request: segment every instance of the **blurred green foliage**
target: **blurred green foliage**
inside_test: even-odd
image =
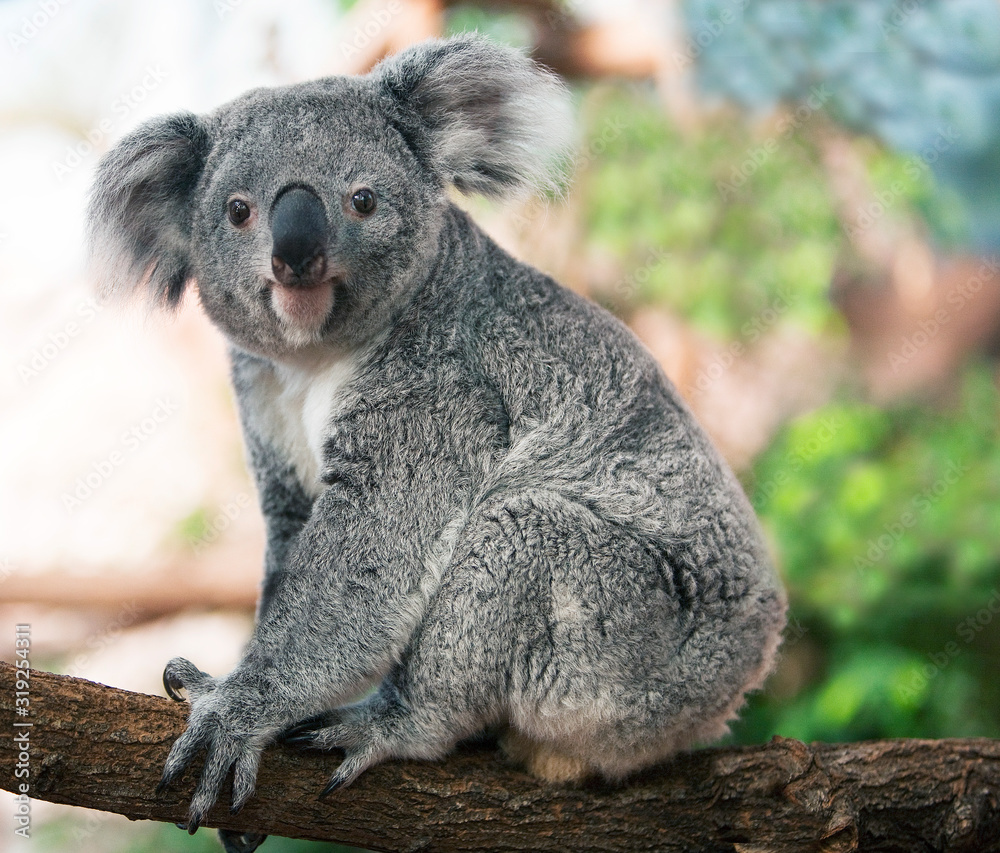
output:
[[[856,401],[833,403],[788,425],[755,466],[750,494],[778,553],[790,594],[793,625],[784,664],[798,672],[795,694],[760,696],[740,731],[747,738],[774,732],[809,740],[854,740],[873,737],[1000,736],[1000,547],[1000,399],[991,370],[980,364],[967,369],[956,401],[944,411],[907,405],[884,411]]]
[[[806,130],[810,117],[755,131],[732,115],[718,116],[701,132],[683,133],[673,126],[650,91],[639,88],[601,92],[585,101],[586,142],[577,163],[577,198],[583,206],[588,241],[620,258],[622,268],[635,271],[609,294],[595,294],[611,309],[624,314],[637,303],[655,302],[675,310],[700,329],[721,338],[737,337],[765,306],[788,304],[783,319],[820,333],[839,323],[825,296],[842,232],[826,186],[826,179]]]
[[[969,230],[968,213],[961,198],[954,187],[940,185],[935,179],[927,163],[916,154],[901,154],[891,151],[870,139],[857,141],[856,145],[867,165],[867,174],[874,196],[878,199],[886,199],[890,214],[898,216],[916,216],[932,236],[940,250],[958,249],[967,242]]]

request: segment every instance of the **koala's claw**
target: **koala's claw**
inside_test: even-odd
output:
[[[348,755],[338,768],[317,798],[323,800],[338,790],[351,784],[367,769],[380,759],[368,752],[363,752]]]
[[[345,780],[336,775],[334,775],[318,796],[318,800],[322,801],[337,790],[346,784]]]
[[[165,668],[163,675],[163,685],[167,695],[171,699],[178,702],[186,701],[186,696],[178,692],[184,686],[169,669]]]
[[[330,725],[331,720],[328,715],[319,715],[305,720],[287,729],[281,736],[282,742],[298,747],[306,748],[313,747],[319,749],[323,748],[317,742],[318,732]]]
[[[371,721],[355,709],[337,709],[305,720],[287,729],[281,737],[284,742],[299,748],[326,752],[339,749],[350,754],[364,752],[370,745],[373,733]]]
[[[214,685],[214,679],[186,659],[178,657],[168,662],[164,669],[162,678],[164,688],[169,698],[179,702],[185,701],[189,698],[193,701],[195,694],[204,693]],[[187,698],[180,692],[181,688],[187,691]]]

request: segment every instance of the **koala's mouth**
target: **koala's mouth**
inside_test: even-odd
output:
[[[331,312],[335,299],[336,286],[339,281],[335,276],[313,284],[298,283],[289,287],[276,281],[268,280],[271,305],[275,313],[282,322],[293,330],[310,334],[319,332]]]

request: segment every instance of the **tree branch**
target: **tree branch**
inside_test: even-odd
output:
[[[299,838],[337,841],[387,851],[606,851],[738,851],[742,853],[874,850],[897,851],[930,850],[987,853],[1000,850],[1000,742],[984,739],[927,741],[894,740],[841,745],[811,744],[777,738],[766,746],[706,749],[684,755],[623,785],[545,786],[511,767],[490,749],[463,749],[443,762],[388,762],[368,771],[354,785],[321,803],[316,798],[339,759],[274,746],[264,754],[256,795],[237,817],[229,814],[225,800],[211,812],[207,825]],[[199,767],[195,766],[162,797],[153,793],[170,746],[185,726],[185,707],[162,698],[131,693],[69,677],[30,671],[30,716],[15,717],[15,668],[0,662],[0,706],[7,721],[31,721],[29,778],[14,778],[21,750],[9,730],[0,739],[0,788],[14,791],[27,780],[32,798],[116,812],[130,818],[182,822]]]

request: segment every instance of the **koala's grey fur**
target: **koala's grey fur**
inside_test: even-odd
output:
[[[508,750],[545,779],[574,779],[593,773],[614,779],[724,732],[748,691],[760,686],[771,666],[784,622],[784,600],[746,497],[655,362],[621,322],[500,250],[447,197],[447,187],[499,196],[541,185],[565,149],[569,114],[560,84],[517,53],[472,36],[417,45],[362,76],[250,92],[206,116],[183,114],[152,121],[129,135],[102,161],[91,201],[91,246],[106,291],[125,294],[141,288],[156,302],[176,306],[189,279],[196,281],[201,304],[228,339],[244,435],[268,529],[265,582],[254,634],[236,670],[214,679],[180,658],[166,666],[167,689],[186,688],[191,701],[189,727],[170,751],[163,782],[171,782],[201,749],[209,752],[188,816],[191,831],[202,821],[231,769],[234,808],[251,796],[262,748],[279,737],[347,753],[328,791],[388,757],[440,758],[459,740],[491,726],[503,727]],[[285,286],[273,278],[271,218],[288,187],[304,188],[329,232],[319,254],[324,278]],[[234,196],[253,210],[245,227],[226,218]],[[354,206],[361,187],[375,191],[376,211],[362,216]]]

